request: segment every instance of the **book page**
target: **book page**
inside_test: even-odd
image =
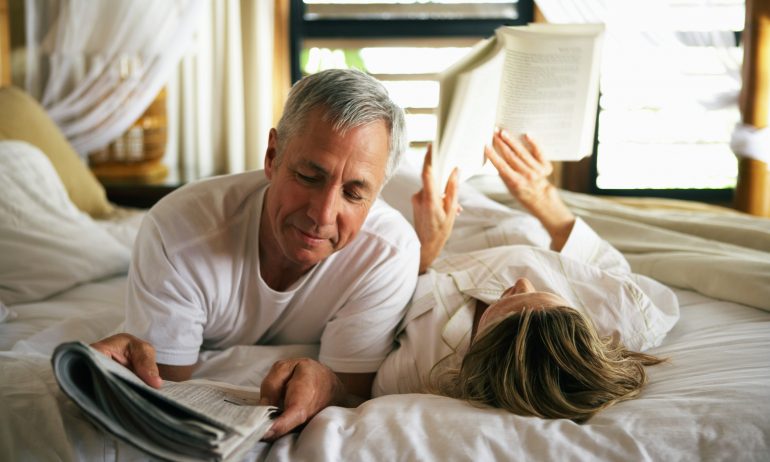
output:
[[[503,61],[503,54],[497,56],[471,71],[465,72],[458,76],[455,94],[460,95],[451,107],[440,146],[441,150],[440,157],[449,161],[434,166],[438,174],[437,183],[442,191],[453,168],[458,167],[460,172],[459,182],[463,182],[474,175],[481,169],[485,162],[484,145],[491,144],[494,127]]]
[[[457,80],[458,76],[479,66],[493,57],[499,52],[499,44],[495,36],[482,40],[472,47],[468,54],[439,74],[440,85],[438,111],[437,142],[441,137],[442,133],[444,132],[447,119],[454,102],[458,99],[456,88]]]
[[[455,166],[460,166],[461,181],[471,175],[482,165],[484,160],[483,145],[491,139],[497,95],[500,77],[499,70],[502,64],[499,44],[495,36],[477,43],[465,57],[441,73],[436,140],[433,144],[433,168],[437,186],[443,191],[449,175]],[[468,150],[467,145],[479,146],[481,148]],[[464,146],[454,146],[458,138]],[[463,157],[467,152],[474,152],[467,158]],[[478,117],[484,117],[485,121],[481,121]],[[484,80],[491,79],[494,84]]]
[[[505,57],[496,123],[516,137],[527,132],[538,142],[544,154],[551,160],[578,160],[592,153],[596,110],[598,103],[598,51],[596,34],[602,28],[574,26],[542,25],[528,28],[500,28],[497,33],[504,44]]]

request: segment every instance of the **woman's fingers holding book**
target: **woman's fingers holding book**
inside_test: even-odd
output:
[[[492,147],[485,146],[485,154],[496,168],[509,191],[532,213],[537,215],[535,209],[541,206],[544,199],[548,199],[548,191],[552,187],[548,178],[553,169],[551,163],[544,159],[538,147],[530,137],[525,136],[522,141],[514,139],[506,131],[500,130],[495,132]]]
[[[496,147],[518,172],[527,175],[531,174],[530,171],[534,172],[538,170],[538,163],[525,145],[519,139],[512,137],[506,130],[497,130],[493,139],[493,142]]]
[[[552,164],[544,156],[539,146],[535,141],[529,134],[525,133],[522,137],[524,143],[526,144],[527,148],[535,160],[546,169],[550,169],[552,172]],[[550,175],[550,172],[546,173]]]
[[[498,129],[494,133],[492,147],[503,161],[504,160],[508,167],[524,177],[531,182],[548,176],[552,173],[553,169],[551,162],[546,159],[536,142],[527,134],[522,135],[520,139],[512,136],[507,131]]]
[[[155,388],[160,388],[162,384],[157,364],[155,358],[155,349],[151,344],[140,339],[130,334],[124,333],[119,333],[101,340],[92,344],[91,347],[102,353],[131,370],[146,383]]]
[[[518,196],[517,192],[524,180],[524,179],[500,154],[496,149],[490,146],[485,146],[484,148],[485,156],[495,167],[506,186],[514,196]]]

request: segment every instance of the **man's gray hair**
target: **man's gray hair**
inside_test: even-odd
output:
[[[376,79],[361,71],[352,69],[330,69],[306,76],[295,84],[290,91],[282,116],[277,125],[277,162],[281,157],[285,141],[299,134],[307,121],[310,112],[319,107],[325,111],[324,120],[330,123],[337,133],[344,134],[347,130],[381,120],[384,121],[390,132],[389,154],[383,185],[387,182],[398,167],[401,157],[406,148],[406,132],[404,111],[391,100],[385,87]]]

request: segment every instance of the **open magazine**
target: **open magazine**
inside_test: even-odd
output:
[[[271,426],[276,407],[259,405],[259,388],[243,387],[205,380],[193,380],[182,382],[165,382],[160,390],[150,387],[129,370],[82,342],[70,342],[59,345],[52,356],[52,364],[55,377],[62,391],[74,401],[96,425],[118,438],[157,458],[168,460],[237,460],[256,444]]]
[[[484,144],[490,144],[495,127],[503,128],[516,137],[527,132],[534,138],[548,159],[565,161],[578,160],[592,153],[598,100],[600,58],[604,26],[599,24],[564,25],[556,24],[530,24],[526,26],[505,26],[497,29],[495,35],[480,42],[460,61],[441,73],[437,133],[433,148],[433,161],[437,183],[442,190],[454,166],[460,168],[460,182],[479,173],[484,165]]]

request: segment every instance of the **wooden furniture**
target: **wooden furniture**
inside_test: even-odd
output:
[[[109,201],[115,204],[126,207],[141,208],[149,208],[166,195],[192,181],[198,179],[197,177],[186,175],[175,169],[169,169],[168,174],[161,178],[154,180],[146,180],[133,178],[99,179],[104,187]]]
[[[768,108],[770,100],[770,3],[766,0],[746,0],[746,18],[743,36],[744,59],[742,76],[743,80],[740,101],[742,123],[759,128],[768,127]],[[770,173],[768,163],[753,159],[743,158],[739,160],[738,180],[735,192],[735,208],[753,215],[770,217]]]
[[[162,160],[166,150],[167,140],[167,122],[166,89],[162,88],[150,105],[126,132],[102,149],[89,153],[89,165],[94,174],[102,181],[135,181],[141,183],[157,182],[165,178],[168,174],[168,169]]]
[[[0,85],[11,85],[10,46],[10,27],[8,1],[6,0],[0,0]]]

